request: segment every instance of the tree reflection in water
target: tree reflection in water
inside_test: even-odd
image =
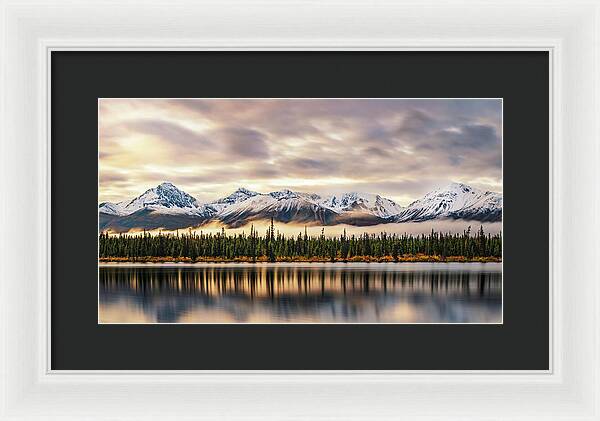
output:
[[[390,323],[501,322],[502,277],[500,264],[385,263],[381,264],[350,263],[320,264],[276,264],[129,265],[106,264],[100,268],[100,322],[216,323],[330,323],[385,322]]]

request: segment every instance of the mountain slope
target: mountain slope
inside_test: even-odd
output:
[[[502,196],[497,193],[479,190],[461,183],[451,183],[444,188],[432,191],[413,203],[391,219],[395,222],[416,222],[443,218],[472,220],[493,222],[502,220]]]
[[[208,217],[216,213],[213,209],[199,203],[195,198],[168,182],[164,182],[156,187],[147,190],[139,196],[129,201],[124,201],[117,203],[104,202],[99,207],[99,212],[111,215],[125,216],[130,215],[143,209],[154,211],[158,211],[165,214],[183,214]]]
[[[336,195],[332,195],[319,202],[321,205],[338,213],[351,212],[357,212],[370,214],[382,218],[393,216],[401,212],[404,209],[391,200],[377,195],[353,192]]]
[[[148,208],[143,208],[131,214],[121,216],[117,215],[110,215],[102,213],[99,214],[99,230],[102,231],[126,232],[131,230],[142,229],[148,230],[161,229],[173,230],[199,226],[204,224],[210,219],[200,215],[195,215],[182,212],[178,213],[165,213]]]
[[[99,205],[99,229],[103,231],[110,230],[118,232],[124,232],[134,229],[155,229],[159,228],[170,229],[175,229],[201,225],[212,218],[217,212],[212,207],[201,204],[192,196],[174,186],[171,182],[164,182],[157,186],[147,190],[139,196],[129,201],[124,201],[117,203],[106,202]]]
[[[229,206],[219,213],[218,220],[228,226],[233,227],[241,226],[251,221],[268,219],[272,218],[276,221],[286,223],[292,222],[313,225],[311,224],[330,225],[338,213],[319,205],[320,196],[316,195],[283,190],[264,194],[258,194]]]
[[[226,208],[230,206],[246,200],[252,197],[259,195],[259,193],[242,188],[238,188],[237,190],[228,196],[209,203],[208,205],[212,208],[217,212],[221,212]]]

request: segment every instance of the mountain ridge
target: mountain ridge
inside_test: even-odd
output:
[[[131,200],[114,203],[104,202],[99,204],[99,230],[126,231],[130,229],[183,228],[198,226],[212,222],[218,222],[228,227],[235,228],[256,221],[273,219],[278,222],[311,225],[331,225],[344,224],[364,226],[390,223],[419,222],[437,219],[460,219],[487,222],[496,222],[502,220],[502,194],[477,189],[462,183],[451,183],[443,188],[434,190],[404,208],[393,201],[377,194],[350,192],[324,196],[312,193],[297,192],[287,189],[266,193],[260,193],[240,187],[230,195],[208,203],[202,203],[170,182],[164,182]]]

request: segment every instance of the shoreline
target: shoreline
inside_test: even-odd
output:
[[[404,255],[395,259],[391,256],[374,257],[364,256],[355,256],[348,259],[334,258],[336,259],[315,257],[310,259],[302,258],[293,259],[285,258],[279,258],[274,262],[269,262],[269,259],[263,256],[259,257],[254,260],[250,258],[237,258],[233,259],[213,258],[199,258],[193,259],[185,257],[152,257],[152,256],[133,258],[125,257],[100,257],[98,263],[352,263],[356,262],[367,263],[413,263],[417,262],[432,263],[501,263],[503,259],[495,257],[476,257],[470,258],[463,256],[449,256],[444,258],[440,256],[420,255]]]

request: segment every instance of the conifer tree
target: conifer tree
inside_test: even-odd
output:
[[[110,235],[106,233],[99,233],[99,257],[104,258],[116,257],[137,260],[153,257],[162,257],[185,258],[194,261],[198,259],[215,259],[230,260],[239,258],[251,261],[306,260],[347,260],[367,258],[378,260],[400,261],[403,256],[430,256],[438,258],[458,257],[473,259],[490,257],[498,259],[502,258],[502,234],[486,234],[482,225],[475,236],[471,236],[470,227],[461,234],[443,233],[433,231],[427,235],[390,235],[386,233],[353,235],[349,238],[345,230],[341,236],[327,236],[324,228],[318,237],[310,237],[305,226],[304,235],[300,233],[295,237],[276,232],[274,221],[271,222],[264,236],[259,236],[255,228],[251,226],[249,236],[244,233],[228,235],[224,228],[215,234],[200,232],[199,236],[191,230],[186,233],[175,232],[174,234],[159,232],[153,235],[145,231],[139,234],[124,234]]]

